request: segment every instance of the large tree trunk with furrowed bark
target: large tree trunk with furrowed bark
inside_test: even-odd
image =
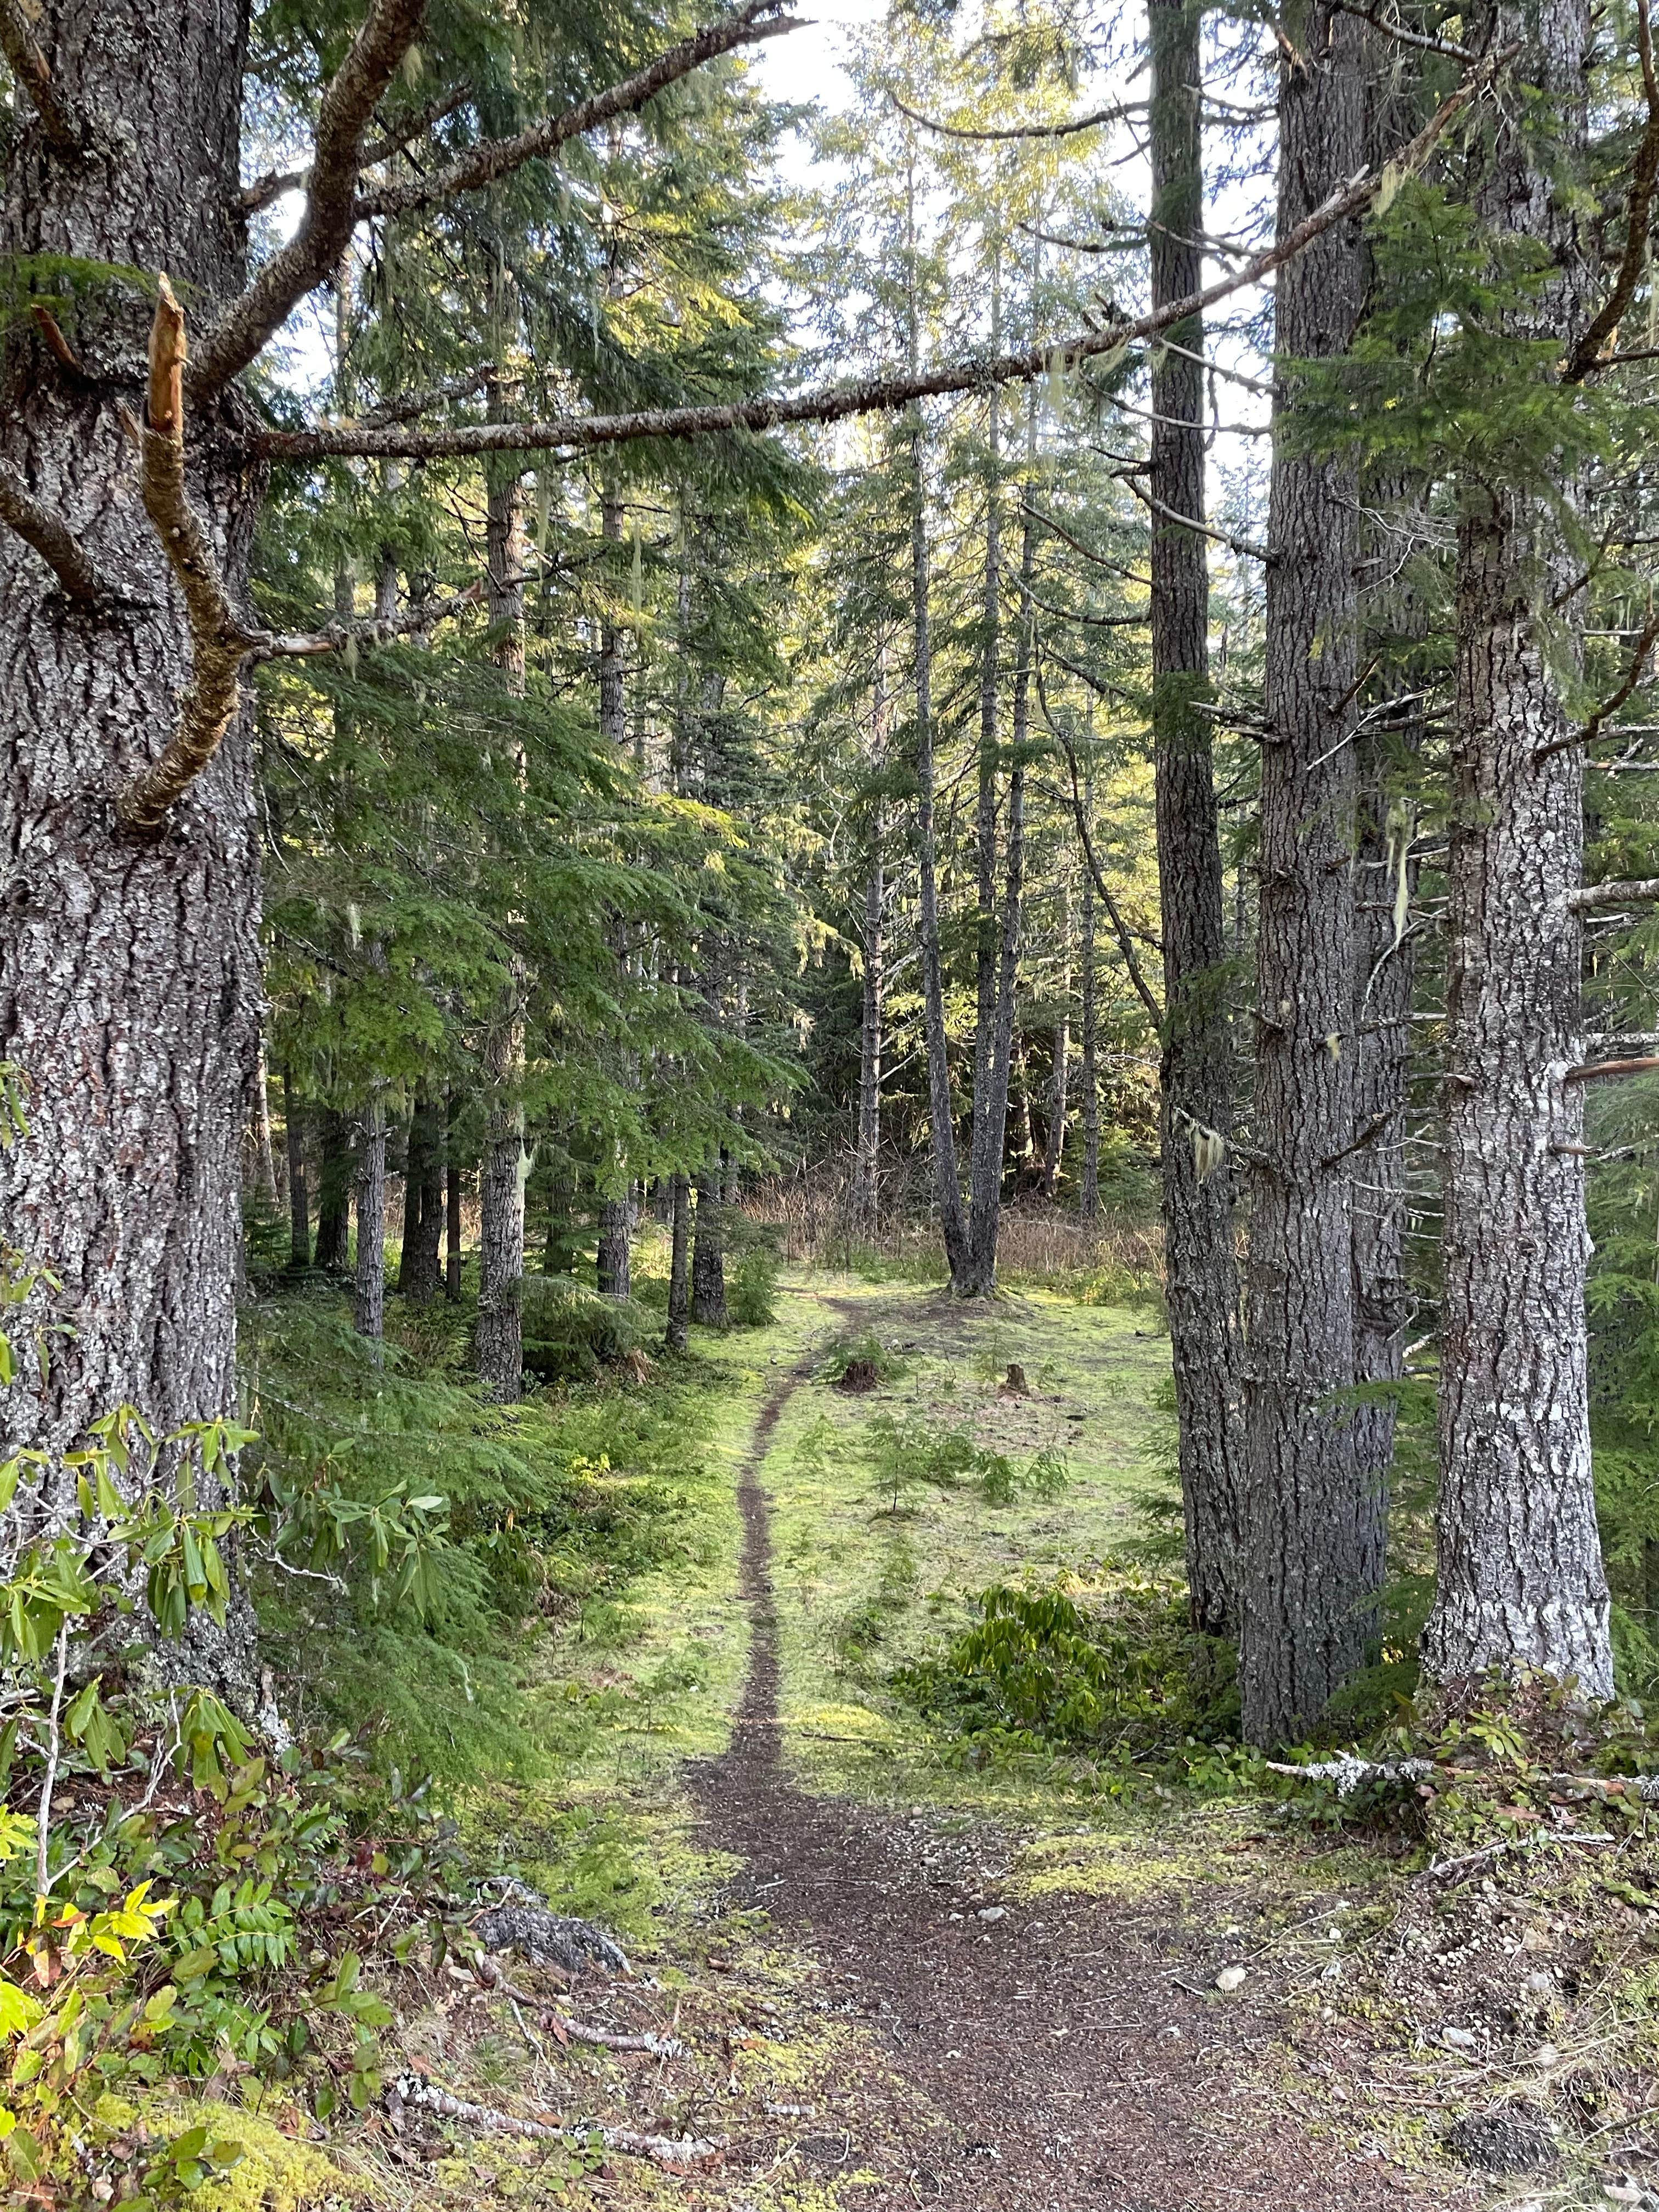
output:
[[[1613,1689],[1608,1606],[1591,1481],[1584,1293],[1587,1261],[1582,1088],[1567,1079],[1583,1058],[1582,925],[1569,902],[1583,870],[1583,768],[1558,684],[1550,637],[1577,565],[1545,485],[1471,471],[1461,486],[1457,565],[1457,697],[1450,804],[1449,1042],[1443,1190],[1440,1504],[1436,1602],[1423,1640],[1425,1672],[1437,1684],[1461,1685],[1492,1668],[1539,1668],[1601,1698]],[[1553,273],[1509,323],[1510,333],[1570,351],[1587,318],[1591,276],[1579,236],[1569,167],[1583,146],[1583,64],[1590,29],[1584,0],[1565,0],[1534,15],[1505,6],[1490,27],[1496,41],[1526,40],[1519,76],[1545,94],[1559,122],[1563,167],[1553,182],[1548,155],[1509,118],[1501,123],[1476,204],[1498,232],[1549,244]]]
[[[258,868],[248,723],[236,718],[213,761],[155,834],[130,833],[117,822],[116,796],[168,745],[192,664],[185,611],[137,492],[138,462],[112,402],[139,405],[151,303],[133,288],[109,282],[82,291],[74,339],[88,384],[61,371],[32,324],[9,325],[0,385],[0,459],[76,532],[98,569],[123,589],[90,605],[73,599],[20,537],[0,528],[0,1059],[20,1067],[27,1084],[30,1133],[0,1158],[0,1220],[6,1238],[63,1280],[58,1304],[72,1333],[54,1339],[48,1375],[0,1390],[0,1460],[25,1445],[56,1454],[81,1442],[88,1421],[130,1401],[161,1431],[234,1413],[240,1146],[257,1059]],[[33,24],[59,95],[88,131],[84,155],[59,155],[21,106],[0,224],[0,254],[93,259],[169,272],[201,314],[240,293],[246,276],[246,232],[238,210],[240,116],[247,17],[240,0],[207,0],[164,15],[135,0],[61,0]],[[245,588],[259,477],[228,448],[234,402],[193,419],[185,481],[234,599]],[[191,1638],[191,1665],[251,1711],[254,1700],[240,1607],[230,1628]]]
[[[1354,1378],[1350,1182],[1352,1125],[1352,886],[1357,672],[1358,489],[1352,465],[1300,452],[1285,431],[1296,386],[1282,372],[1270,514],[1267,614],[1267,707],[1271,740],[1262,747],[1255,1121],[1260,1158],[1252,1176],[1243,1672],[1243,1730],[1252,1743],[1279,1742],[1304,1730],[1367,1659],[1382,1560],[1382,1497],[1356,1471],[1351,1391]],[[1362,165],[1364,117],[1359,24],[1323,0],[1313,0],[1287,21],[1288,49],[1281,61],[1279,231],[1285,235]],[[1362,303],[1364,264],[1359,225],[1340,224],[1281,273],[1276,293],[1276,351],[1283,362],[1339,356],[1348,349]]]
[[[1205,492],[1202,325],[1196,319],[1179,325],[1154,363],[1151,489],[1164,513],[1154,512],[1151,530],[1152,712],[1165,1011],[1160,1085],[1162,1194],[1187,1566],[1193,1622],[1211,1635],[1237,1633],[1242,1486],[1239,1302],[1231,1163],[1219,1147],[1232,1121],[1232,1050],[1226,1006],[1224,886],[1209,720],[1197,709],[1208,693],[1208,566],[1204,538],[1168,519],[1171,514],[1202,520]],[[1199,288],[1203,199],[1200,117],[1200,13],[1194,0],[1152,0],[1151,142],[1153,168],[1152,287],[1155,302],[1184,299]]]

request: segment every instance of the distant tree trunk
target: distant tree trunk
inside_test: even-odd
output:
[[[1600,1699],[1613,1691],[1608,1597],[1595,1511],[1588,1418],[1583,1087],[1564,1079],[1583,1058],[1581,923],[1568,902],[1583,872],[1583,760],[1559,686],[1561,616],[1578,562],[1547,488],[1471,465],[1459,487],[1456,718],[1453,742],[1448,918],[1452,960],[1448,1008],[1437,1579],[1422,1652],[1428,1679],[1449,1687],[1494,1669],[1539,1668]],[[1476,207],[1498,233],[1545,246],[1553,274],[1506,319],[1509,335],[1570,353],[1594,296],[1572,164],[1583,154],[1589,6],[1576,1],[1539,14],[1504,4],[1486,27],[1497,40],[1524,40],[1516,82],[1542,91],[1565,144],[1543,149],[1520,107],[1499,115]]]
[[[321,1111],[319,1207],[315,1260],[318,1268],[337,1275],[345,1273],[349,1255],[349,1211],[353,1165],[346,1117],[337,1109],[328,1106]]]
[[[994,1037],[986,1076],[986,1097],[982,1115],[976,1113],[975,1144],[972,1159],[969,1249],[964,1265],[953,1278],[953,1289],[961,1296],[989,1296],[994,1293],[1023,913],[1024,848],[1024,805],[1033,641],[1031,589],[1035,571],[1035,526],[1028,507],[1023,519],[1020,570],[1020,621],[1012,704],[1004,885],[999,931]],[[1027,463],[1034,457],[1036,398],[1028,396]],[[1030,1098],[1024,1103],[1028,1157],[1030,1151]]]
[[[477,1343],[477,1372],[493,1398],[502,1402],[516,1400],[522,1391],[522,1282],[524,1252],[525,1130],[521,1085],[524,1060],[522,986],[516,963],[489,1021],[485,1040],[486,1130],[480,1185],[480,1289]],[[526,555],[521,474],[510,464],[495,463],[488,478],[486,526],[489,611],[493,640],[491,655],[510,696],[523,696],[526,671],[524,588]],[[492,409],[508,411],[505,390],[492,388]]]
[[[365,1108],[360,1119],[356,1185],[357,1232],[355,1276],[354,1322],[358,1334],[378,1341],[384,1335],[385,1267],[385,1218],[386,1184],[386,1141],[384,1105],[378,1097]]]
[[[992,1118],[1000,948],[997,889],[999,787],[1000,769],[1000,712],[1001,567],[1000,552],[1000,390],[994,386],[987,396],[986,522],[980,645],[979,730],[975,827],[975,1026],[969,1146],[969,1235],[977,1261],[985,1226],[975,1216],[986,1181],[986,1160]],[[1000,254],[994,239],[991,277],[991,349],[994,355],[1001,349]],[[981,1287],[977,1279],[956,1287],[970,1294]]]
[[[308,1270],[311,1264],[310,1229],[303,1115],[289,1068],[283,1073],[283,1108],[290,1225],[290,1267],[299,1273]]]
[[[445,1176],[446,1204],[444,1289],[446,1298],[452,1303],[459,1300],[462,1288],[462,1170],[457,1139],[459,1101],[453,1088],[447,1098]]]
[[[697,1176],[695,1230],[690,1267],[690,1316],[700,1324],[723,1328],[729,1325],[725,1279],[721,1176],[718,1167]]]
[[[860,1081],[857,1138],[849,1203],[850,1224],[856,1234],[873,1239],[878,1228],[883,1036],[884,876],[878,825],[872,830],[862,932],[863,968],[861,999]]]
[[[665,1344],[670,1352],[682,1352],[687,1348],[689,1306],[690,1179],[683,1171],[673,1175],[671,1182],[671,1212],[672,1228],[671,1272]]]
[[[1152,722],[1164,994],[1159,1103],[1162,1208],[1189,1602],[1194,1626],[1213,1636],[1237,1634],[1243,1449],[1239,1297],[1231,1164],[1215,1154],[1232,1124],[1233,1054],[1225,1008],[1224,888],[1209,720],[1197,709],[1209,694],[1206,541],[1155,511],[1151,524]],[[1191,296],[1202,284],[1201,11],[1196,0],[1151,0],[1152,100],[1149,116],[1155,222],[1150,247],[1154,303]],[[1151,489],[1165,510],[1204,518],[1204,378],[1202,323],[1197,319],[1178,326],[1153,361]]]
[[[1062,884],[1061,935],[1066,955],[1061,978],[1061,1010],[1054,1030],[1042,1188],[1044,1198],[1053,1201],[1057,1193],[1064,1152],[1068,1102],[1068,1060],[1070,1049],[1070,995],[1071,992],[1069,894]]]
[[[436,1297],[440,1285],[440,1242],[443,1226],[443,1115],[438,1101],[425,1092],[417,1092],[410,1126],[404,1211],[404,1244],[400,1261],[398,1289],[416,1304],[428,1304]]]
[[[264,1042],[262,1036],[258,1048],[254,1090],[257,1187],[261,1199],[273,1210],[277,1204],[279,1194],[276,1168],[270,1104],[270,1077]]]
[[[938,902],[929,608],[929,571],[922,441],[920,428],[913,435],[914,503],[912,520],[912,556],[915,696],[919,909],[924,1023],[936,1195],[946,1258],[954,1286],[965,1279],[971,1259],[958,1174],[945,1020]]]
[[[623,1301],[631,1297],[631,1243],[635,1211],[631,1194],[600,1201],[596,1280],[599,1293]]]
[[[1273,1745],[1306,1730],[1369,1656],[1382,1556],[1381,1501],[1357,1476],[1351,1389],[1355,1376],[1349,1146],[1352,1133],[1353,850],[1357,671],[1358,486],[1352,463],[1315,459],[1284,434],[1297,398],[1291,379],[1277,398],[1267,592],[1267,709],[1273,742],[1262,747],[1255,1135],[1261,1156],[1252,1175],[1248,1422],[1249,1479],[1242,1684],[1246,1741]],[[1280,71],[1279,234],[1293,228],[1364,161],[1362,27],[1328,0],[1311,0],[1291,21]],[[1358,219],[1331,230],[1277,278],[1276,349],[1282,361],[1338,356],[1348,349],[1361,307],[1365,263]]]
[[[419,1103],[410,1115],[405,1134],[403,1228],[395,1290],[399,1296],[408,1296],[414,1279],[420,1228],[422,1200],[422,1178],[420,1158],[422,1134],[419,1125]]]
[[[1100,1209],[1099,1184],[1100,1136],[1098,1050],[1094,891],[1091,871],[1085,866],[1083,873],[1081,935],[1081,1046],[1080,1078],[1084,1162],[1079,1189],[1079,1218],[1086,1226],[1097,1224]],[[1085,801],[1092,811],[1092,789]]]

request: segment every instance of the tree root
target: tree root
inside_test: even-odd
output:
[[[453,2095],[410,2072],[389,2082],[384,2099],[392,2127],[401,2133],[406,2112],[411,2107],[489,2133],[530,2140],[562,2142],[574,2146],[597,2136],[607,2149],[676,2166],[707,2162],[724,2154],[728,2139],[655,2136],[589,2121],[556,2123],[524,2118]]]

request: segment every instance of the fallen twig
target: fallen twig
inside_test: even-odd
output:
[[[397,2076],[387,2087],[384,2101],[393,2129],[401,2130],[404,2112],[411,2106],[489,2133],[532,2140],[576,2142],[598,2136],[606,2148],[673,2166],[703,2162],[720,2156],[727,2147],[727,2139],[655,2136],[586,2120],[566,2123],[524,2118],[455,2096],[412,2073]]]
[[[1264,1762],[1267,1771],[1304,1781],[1326,1780],[1334,1783],[1338,1796],[1345,1799],[1363,1785],[1375,1782],[1410,1783],[1480,1780],[1496,1784],[1502,1778],[1488,1768],[1443,1766],[1429,1759],[1407,1759],[1395,1761],[1368,1761],[1351,1753],[1340,1753],[1331,1759],[1304,1764]],[[1644,1802],[1659,1802],[1659,1776],[1599,1776],[1561,1772],[1511,1778],[1514,1785],[1545,1790],[1583,1789],[1608,1799],[1631,1796]]]

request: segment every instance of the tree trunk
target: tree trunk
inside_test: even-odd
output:
[[[1098,1221],[1100,1208],[1099,1183],[1100,1137],[1098,1047],[1094,888],[1091,872],[1085,864],[1083,872],[1080,963],[1081,1060],[1079,1070],[1084,1161],[1079,1188],[1079,1218],[1091,1228]],[[1091,782],[1085,803],[1092,813]]]
[[[8,325],[0,388],[0,456],[70,522],[121,594],[92,608],[70,600],[21,537],[0,532],[0,854],[5,855],[0,945],[0,1058],[21,1068],[27,1085],[29,1134],[0,1156],[0,1219],[6,1237],[63,1282],[54,1302],[70,1322],[43,1382],[0,1392],[0,1462],[23,1447],[56,1454],[82,1441],[88,1422],[129,1402],[161,1431],[234,1412],[234,1291],[240,1251],[240,1152],[256,1068],[261,985],[258,931],[259,867],[248,718],[237,717],[213,761],[153,839],[118,829],[113,799],[170,742],[191,662],[184,606],[138,496],[134,453],[104,395],[70,385],[25,318]],[[73,113],[142,118],[142,126],[84,161],[58,158],[23,100],[17,103],[0,226],[0,255],[99,259],[169,271],[188,298],[216,302],[240,292],[246,275],[246,234],[236,209],[246,9],[228,0],[161,15],[132,0],[59,0],[32,22],[56,88]],[[236,447],[229,411],[191,420],[188,481],[236,600],[244,594],[261,473]],[[83,291],[75,342],[100,378],[145,353],[151,305],[123,284]]]
[[[385,1219],[386,1182],[386,1140],[384,1104],[378,1097],[363,1110],[359,1126],[356,1186],[357,1237],[355,1270],[354,1323],[358,1334],[378,1342],[384,1335],[385,1268]]]
[[[346,1272],[349,1253],[349,1205],[354,1168],[346,1117],[338,1109],[328,1106],[322,1109],[319,1182],[319,1218],[314,1262],[319,1269],[338,1275]]]
[[[872,1241],[878,1230],[883,1036],[884,876],[878,825],[873,828],[866,879],[862,935],[863,966],[861,1000],[860,1079],[856,1146],[849,1201],[850,1226],[856,1235]]]
[[[398,1289],[417,1305],[429,1304],[437,1296],[441,1280],[440,1243],[444,1224],[443,1115],[438,1101],[426,1092],[417,1092],[410,1121],[406,1179],[404,1244],[399,1267]]]
[[[1159,1131],[1166,1273],[1190,1611],[1194,1626],[1213,1636],[1237,1634],[1243,1433],[1232,1167],[1215,1147],[1233,1121],[1233,1055],[1226,1015],[1224,888],[1209,720],[1197,708],[1210,695],[1206,541],[1155,511],[1151,526],[1152,721],[1165,1011],[1159,1086]],[[1151,0],[1152,100],[1150,117],[1154,220],[1151,251],[1153,303],[1186,297],[1200,288],[1204,211],[1200,100],[1200,10],[1193,0]],[[1204,386],[1202,324],[1196,318],[1170,333],[1184,354],[1166,347],[1154,357],[1151,489],[1164,508],[1202,520],[1205,497]]]
[[[596,1282],[599,1293],[621,1301],[631,1297],[631,1244],[635,1212],[631,1194],[621,1198],[603,1200],[599,1207]]]
[[[724,1261],[721,1177],[718,1167],[697,1176],[694,1236],[690,1267],[690,1316],[700,1324],[722,1328],[728,1327]]]
[[[462,1288],[462,1171],[457,1139],[459,1101],[452,1089],[447,1098],[445,1176],[445,1247],[444,1291],[447,1300],[453,1303],[459,1299]]]
[[[1066,957],[1061,976],[1061,1010],[1054,1029],[1042,1189],[1044,1198],[1052,1201],[1057,1194],[1064,1151],[1068,1103],[1068,1060],[1070,1050],[1070,911],[1068,890],[1062,884],[1060,931]]]
[[[975,1028],[969,1147],[969,1235],[976,1253],[982,1242],[981,1227],[975,1214],[986,1179],[985,1162],[992,1114],[1000,947],[997,914],[1001,572],[1000,554],[1000,391],[994,386],[987,396],[986,523],[980,647],[980,719],[975,828]],[[993,242],[991,352],[1001,349],[1000,258]],[[975,1285],[958,1285],[966,1292]]]
[[[1000,923],[994,1038],[987,1071],[984,1111],[977,1114],[970,1194],[969,1246],[966,1264],[952,1279],[957,1295],[988,1297],[994,1294],[1022,923],[1024,852],[1024,805],[1033,641],[1031,588],[1035,572],[1035,526],[1028,507],[1023,520],[1020,569],[1020,623],[1012,706],[1004,889]],[[1027,465],[1035,459],[1036,395],[1028,396]],[[1029,1098],[1025,1100],[1027,1141],[1030,1151]]]
[[[484,1152],[480,1177],[480,1292],[477,1344],[477,1371],[493,1399],[504,1402],[517,1400],[522,1390],[522,1279],[524,1258],[526,1158],[522,1081],[524,1060],[522,980],[515,960],[488,1028],[483,1056],[487,1106]],[[524,696],[526,661],[524,591],[526,556],[521,476],[511,464],[495,464],[489,472],[487,491],[486,532],[491,656],[511,696]],[[499,385],[492,390],[492,407],[506,409],[507,394]]]
[[[669,1294],[665,1341],[666,1350],[681,1352],[687,1348],[689,1303],[688,1262],[690,1204],[689,1176],[679,1171],[671,1178],[672,1256]]]
[[[1470,471],[1461,485],[1457,562],[1457,697],[1449,810],[1449,922],[1452,954],[1448,1017],[1437,1595],[1423,1645],[1429,1680],[1450,1687],[1493,1669],[1540,1668],[1601,1698],[1613,1690],[1608,1599],[1594,1505],[1588,1413],[1583,1090],[1563,1079],[1583,1058],[1581,923],[1567,902],[1583,872],[1583,766],[1559,687],[1560,608],[1577,566],[1544,485]],[[1497,232],[1547,246],[1554,273],[1507,321],[1510,333],[1568,353],[1583,323],[1590,276],[1578,228],[1571,166],[1583,155],[1588,6],[1575,1],[1540,15],[1497,9],[1492,36],[1526,41],[1516,77],[1544,94],[1563,143],[1547,149],[1504,115],[1476,204]]]
[[[1357,684],[1357,483],[1352,465],[1297,453],[1287,423],[1297,397],[1291,380],[1277,398],[1267,596],[1267,712],[1273,739],[1262,748],[1255,1133],[1261,1158],[1252,1176],[1247,1435],[1249,1474],[1243,1656],[1243,1729],[1250,1743],[1275,1744],[1305,1729],[1369,1656],[1382,1559],[1382,1499],[1357,1477],[1351,1389],[1355,1376],[1349,1146],[1352,1131],[1354,724]],[[1325,0],[1314,0],[1286,23],[1291,51],[1280,63],[1280,235],[1360,167],[1365,148],[1360,25]],[[1278,276],[1275,346],[1282,361],[1340,356],[1348,349],[1362,302],[1364,261],[1358,221],[1334,228]]]
[[[297,1273],[307,1272],[311,1264],[309,1210],[302,1114],[289,1071],[285,1067],[283,1075],[283,1107],[290,1224],[289,1268]]]
[[[270,1106],[270,1077],[263,1036],[258,1046],[254,1088],[254,1121],[257,1148],[256,1163],[258,1194],[262,1200],[274,1211],[279,1201]]]
[[[919,908],[924,1025],[936,1197],[947,1262],[954,1287],[966,1279],[971,1257],[959,1182],[945,1021],[938,902],[929,607],[929,571],[922,439],[920,428],[913,435],[912,573],[915,698]]]

